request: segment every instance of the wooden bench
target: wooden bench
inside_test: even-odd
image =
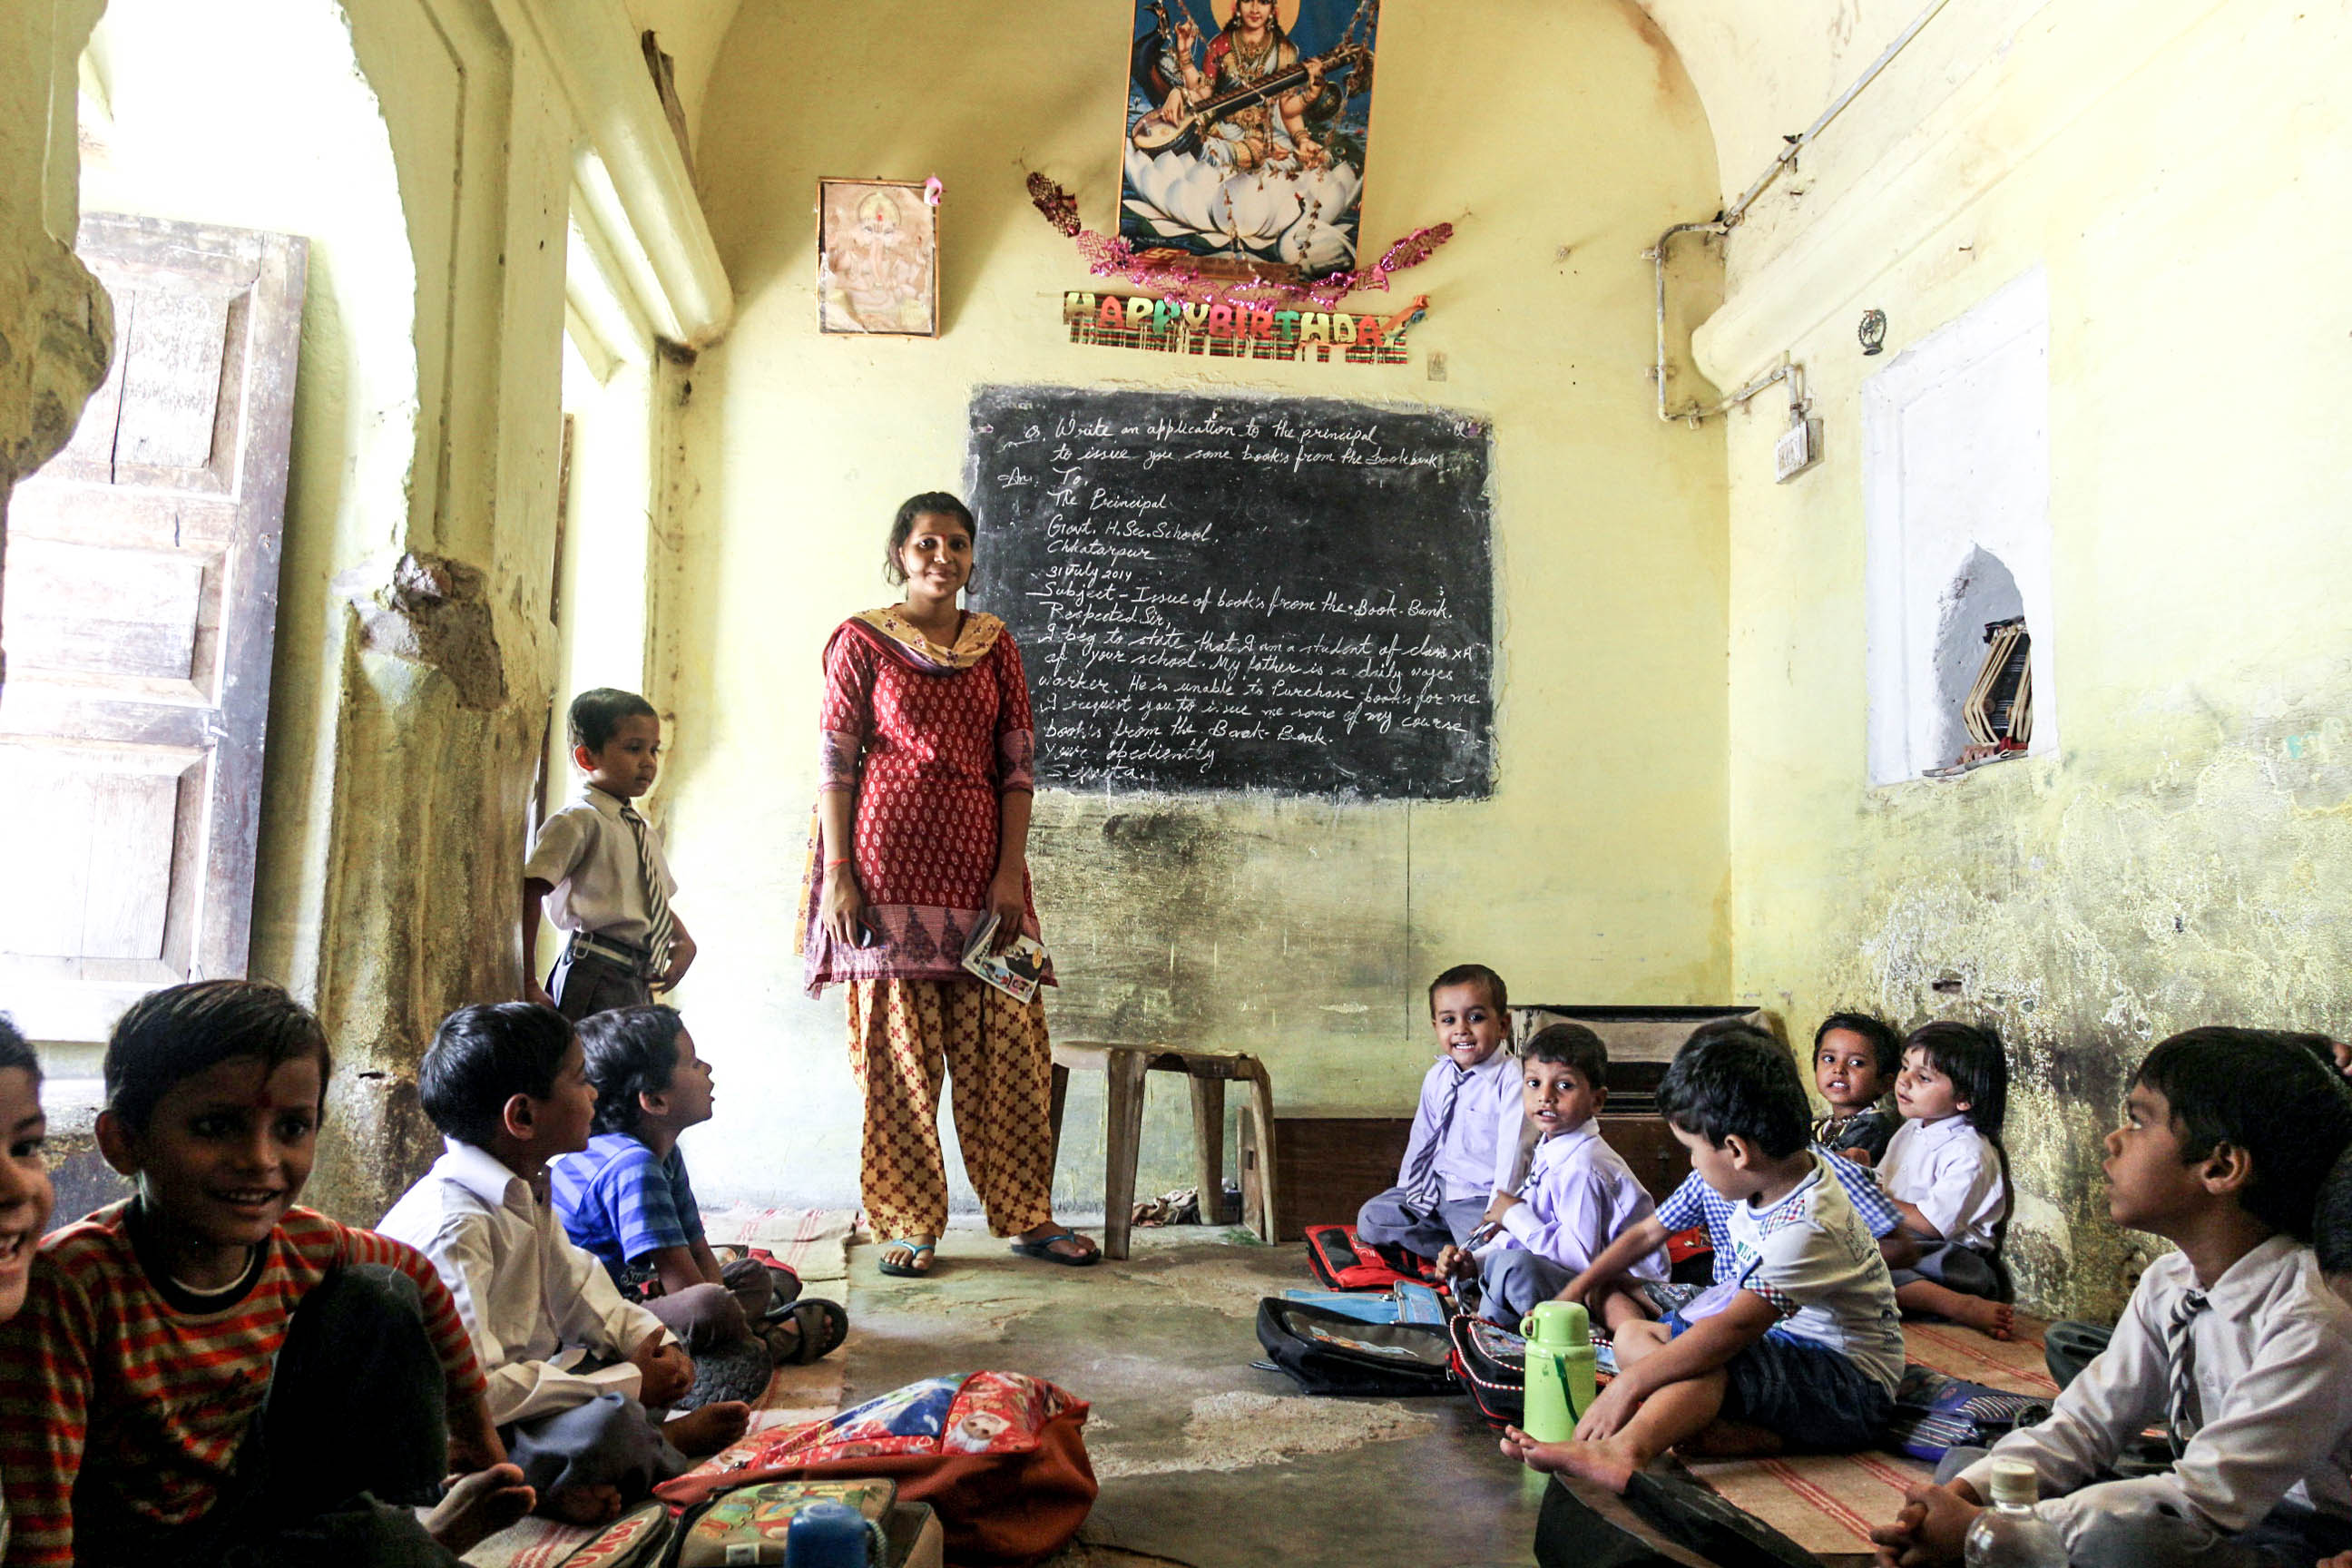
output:
[[[1261,1061],[1247,1054],[1187,1050],[1159,1043],[1054,1042],[1050,1118],[1057,1154],[1070,1072],[1099,1072],[1107,1079],[1104,1255],[1115,1260],[1129,1258],[1146,1078],[1154,1069],[1187,1075],[1194,1122],[1200,1200],[1203,1222],[1220,1219],[1223,1200],[1224,1089],[1228,1082],[1245,1082],[1251,1087],[1239,1128],[1244,1221],[1262,1241],[1273,1241],[1276,1193],[1273,1106],[1269,1074]]]

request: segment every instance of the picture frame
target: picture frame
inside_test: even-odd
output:
[[[938,208],[927,202],[924,183],[871,179],[820,178],[817,241],[819,330],[825,334],[939,336],[938,281]]]

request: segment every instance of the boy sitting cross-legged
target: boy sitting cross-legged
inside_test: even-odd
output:
[[[646,1411],[669,1405],[690,1389],[694,1365],[656,1317],[625,1300],[595,1259],[570,1243],[545,1196],[549,1161],[586,1147],[595,1098],[572,1025],[551,1007],[518,1002],[462,1007],[444,1020],[417,1075],[422,1107],[444,1134],[446,1152],[385,1216],[381,1228],[423,1250],[447,1285],[486,1372],[489,1412],[515,1461],[540,1493],[541,1511],[577,1523],[602,1522],[688,1466],[683,1455],[708,1455],[742,1435],[749,1411],[741,1402],[715,1403],[656,1427]]]
[[[1538,1302],[1550,1300],[1619,1235],[1654,1212],[1654,1204],[1625,1162],[1601,1137],[1593,1121],[1607,1101],[1608,1057],[1605,1044],[1589,1027],[1555,1023],[1530,1038],[1521,1059],[1525,1110],[1541,1135],[1526,1178],[1516,1192],[1497,1198],[1493,1238],[1478,1248],[1447,1247],[1437,1261],[1441,1276],[1480,1275],[1481,1316],[1515,1329]],[[1640,1278],[1664,1279],[1664,1257],[1654,1253],[1630,1271]]]
[[[551,1166],[552,1201],[573,1244],[595,1255],[624,1290],[646,1280],[646,1307],[698,1356],[763,1335],[778,1359],[805,1363],[836,1348],[846,1332],[846,1315],[837,1304],[814,1299],[796,1300],[798,1279],[750,1257],[722,1267],[709,1244],[678,1142],[681,1132],[710,1120],[714,1110],[713,1076],[677,1010],[651,1005],[594,1013],[577,1026],[589,1080],[595,1089],[594,1132],[585,1151],[559,1156]],[[772,1304],[792,1303],[770,1323]]]
[[[238,980],[173,986],[137,1002],[116,1026],[103,1061],[106,1103],[96,1130],[107,1163],[136,1183],[137,1193],[47,1237],[33,1263],[24,1311],[0,1333],[0,1458],[13,1524],[8,1564],[223,1563],[448,1564],[484,1535],[520,1516],[532,1499],[485,1416],[481,1374],[446,1289],[415,1249],[294,1205],[313,1163],[331,1056],[318,1020],[278,987]],[[425,1521],[398,1505],[435,1502],[451,1468],[464,1473]]]
[[[1696,1038],[1678,1054],[1659,1085],[1658,1106],[1700,1175],[1733,1205],[1729,1232],[1737,1260],[1733,1277],[1660,1321],[1629,1321],[1615,1334],[1618,1373],[1564,1443],[1539,1443],[1513,1428],[1502,1449],[1538,1470],[1568,1470],[1622,1492],[1634,1472],[1721,1416],[1759,1426],[1778,1440],[1834,1451],[1863,1448],[1875,1440],[1890,1411],[1904,1357],[1898,1314],[1886,1266],[1832,1171],[1843,1162],[1817,1151],[1809,1142],[1810,1107],[1792,1057],[1777,1043],[1743,1032]]]
[[[1517,1065],[1505,1046],[1509,1031],[1507,993],[1502,977],[1483,964],[1465,963],[1444,971],[1430,985],[1429,1005],[1439,1058],[1425,1075],[1397,1185],[1364,1202],[1360,1211],[1356,1232],[1361,1242],[1433,1259],[1497,1215],[1497,1203],[1515,1166],[1524,1111]]]
[[[1714,1285],[1735,1281],[1738,1266],[1730,1227],[1735,1207],[1695,1169],[1650,1216],[1632,1225],[1560,1293],[1560,1299],[1593,1304],[1596,1318],[1613,1330],[1626,1322],[1657,1317],[1689,1303],[1706,1288],[1691,1284],[1636,1281],[1624,1289],[1615,1289],[1639,1260],[1650,1257],[1677,1231],[1703,1226],[1709,1241]],[[1811,1145],[1814,1152],[1835,1157],[1829,1169],[1891,1268],[1900,1267],[1917,1256],[1917,1245],[1903,1233],[1901,1215],[1866,1164],[1857,1163],[1818,1139]],[[1751,1022],[1726,1017],[1699,1026],[1681,1049],[1687,1052],[1705,1041],[1724,1037],[1744,1038],[1778,1049],[1775,1037]]]
[[[2332,1293],[2308,1243],[2322,1181],[2352,1140],[2352,1097],[2339,1078],[2289,1038],[2266,1031],[2200,1027],[2163,1041],[2144,1059],[2126,1099],[2125,1124],[2105,1139],[2109,1214],[2117,1225],[2155,1234],[2179,1247],[2147,1267],[2107,1346],[2060,1394],[2049,1417],[1986,1450],[1954,1450],[1938,1468],[1938,1482],[1912,1489],[1895,1523],[1874,1531],[1884,1562],[1912,1567],[1961,1561],[1963,1537],[1987,1497],[1995,1460],[2025,1460],[2040,1478],[2038,1513],[2060,1533],[2074,1568],[2301,1568],[2352,1546],[2352,1311]],[[2116,1480],[2108,1472],[2149,1426],[2165,1427],[2176,1459],[2169,1469]]]

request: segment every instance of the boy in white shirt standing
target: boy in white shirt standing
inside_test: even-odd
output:
[[[521,930],[528,1000],[554,1006],[572,1021],[606,1009],[645,1005],[678,984],[696,955],[696,944],[670,905],[677,888],[665,860],[659,833],[632,804],[651,789],[659,770],[660,719],[645,697],[602,687],[578,695],[569,708],[568,725],[574,763],[585,776],[580,798],[551,814],[540,829],[526,861]],[[572,933],[543,989],[530,977],[543,905],[550,920]]]
[[[1790,1051],[1757,1030],[1697,1035],[1677,1055],[1658,1087],[1658,1106],[1700,1175],[1730,1204],[1729,1236],[1735,1257],[1729,1277],[1656,1322],[1612,1314],[1619,1373],[1582,1416],[1570,1441],[1544,1444],[1511,1428],[1502,1450],[1538,1470],[1571,1472],[1622,1493],[1634,1472],[1721,1417],[1762,1427],[1776,1446],[1847,1452],[1870,1447],[1882,1434],[1905,1360],[1894,1287],[1877,1245],[1832,1170],[1846,1161],[1811,1147],[1810,1103]],[[1615,1279],[1650,1227],[1633,1226],[1586,1271],[1591,1280]],[[1642,1306],[1640,1294],[1617,1284],[1602,1286],[1619,1301]]]
[[[1912,1489],[1895,1522],[1873,1532],[1885,1563],[1908,1568],[1960,1562],[1964,1535],[1987,1497],[1992,1458],[2027,1460],[2040,1476],[2039,1514],[2060,1532],[2074,1568],[2302,1568],[2352,1546],[2352,1311],[2331,1292],[2310,1247],[2315,1194],[2352,1138],[2352,1092],[2305,1050],[2275,1032],[2203,1027],[2166,1039],[2143,1061],[2126,1101],[2125,1125],[2106,1138],[2110,1215],[2117,1225],[2158,1235],[2179,1247],[2147,1268],[2107,1347],[2060,1395],[2049,1418],[1984,1450],[1955,1450],[1938,1468],[1938,1482]],[[2152,1424],[2166,1427],[2177,1458],[2170,1470],[2116,1480],[2108,1472],[2132,1439]]]
[[[1594,1120],[1606,1104],[1608,1059],[1606,1046],[1591,1029],[1577,1024],[1554,1024],[1530,1038],[1521,1058],[1524,1110],[1540,1132],[1527,1177],[1516,1193],[1496,1197],[1492,1238],[1475,1249],[1451,1246],[1438,1258],[1439,1273],[1446,1277],[1479,1275],[1482,1317],[1515,1329],[1537,1303],[1552,1299],[1622,1232],[1654,1213],[1654,1203],[1625,1161],[1601,1136]],[[1663,1251],[1652,1253],[1627,1271],[1637,1279],[1662,1280],[1666,1275]]]
[[[1426,1073],[1397,1185],[1368,1200],[1360,1210],[1356,1235],[1369,1246],[1402,1249],[1433,1260],[1449,1247],[1464,1244],[1481,1225],[1496,1216],[1492,1201],[1510,1185],[1524,1111],[1515,1059],[1501,1047],[1508,1034],[1507,991],[1501,977],[1485,965],[1470,963],[1450,967],[1432,983],[1428,997],[1440,1059]]]

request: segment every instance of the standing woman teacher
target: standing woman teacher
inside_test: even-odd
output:
[[[1000,942],[1038,931],[1024,857],[1034,788],[1032,713],[1018,648],[999,618],[959,607],[972,566],[975,521],[957,497],[929,491],[899,507],[887,541],[886,576],[906,586],[902,604],[856,615],[838,626],[825,649],[817,837],[803,897],[807,990],[846,983],[849,1056],[865,1100],[861,1181],[869,1222],[887,1243],[880,1268],[892,1276],[928,1275],[947,1214],[947,1186],[937,1121],[942,1080],[952,1076],[954,1121],[967,1171],[994,1235],[1014,1237],[1013,1252],[1073,1266],[1097,1261],[1096,1245],[1052,1217],[1051,1058],[1042,1001],[1020,1003],[961,969],[961,952],[989,913],[999,917]]]

